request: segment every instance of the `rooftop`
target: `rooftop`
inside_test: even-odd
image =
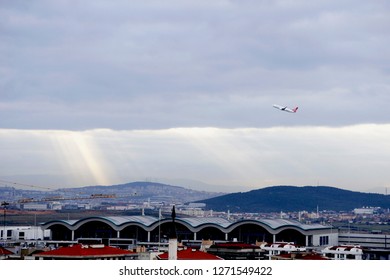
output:
[[[57,249],[40,253],[33,255],[36,257],[42,257],[49,258],[47,257],[56,258],[64,258],[62,259],[71,258],[75,258],[79,259],[88,258],[100,258],[104,257],[105,258],[124,257],[128,256],[135,255],[135,253],[125,250],[108,246],[101,244],[96,245],[92,245],[74,244],[76,245],[71,245],[67,247],[61,247]]]
[[[0,247],[0,255],[10,255],[14,254],[14,253],[2,247]]]
[[[253,245],[245,243],[239,242],[228,242],[224,243],[218,243],[211,246],[213,248],[218,248],[235,249],[260,249],[260,247],[258,246]]]
[[[213,226],[219,228],[223,231],[227,231],[243,224],[256,224],[268,228],[273,231],[279,231],[285,228],[294,228],[302,231],[319,230],[328,229],[331,227],[318,224],[304,224],[297,221],[281,219],[240,220],[236,222],[232,222],[226,219],[217,217],[189,217],[183,218],[177,217],[176,222],[187,226],[192,230],[197,231],[206,226]],[[156,217],[143,215],[141,216],[111,216],[89,217],[78,220],[57,220],[46,222],[41,225],[45,228],[49,228],[52,224],[61,224],[73,230],[88,222],[95,221],[100,221],[111,225],[114,229],[118,230],[126,226],[133,225],[137,225],[149,230],[151,230],[156,227],[159,223],[162,224],[171,222],[171,218],[165,218],[160,220]]]
[[[177,259],[180,260],[221,260],[223,259],[219,257],[208,253],[196,250],[191,248],[187,248],[187,249],[177,251]],[[161,254],[157,256],[158,259],[163,260],[168,260],[169,255],[167,252]]]

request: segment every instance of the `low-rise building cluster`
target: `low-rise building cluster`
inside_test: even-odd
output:
[[[238,260],[255,259],[275,260],[282,259],[314,259],[319,260],[332,259],[337,260],[390,259],[390,235],[382,234],[343,232],[331,226],[317,223],[308,224],[293,220],[276,218],[248,219],[239,220],[214,217],[179,217],[173,222],[170,217],[165,218],[143,215],[139,216],[111,216],[91,217],[75,220],[57,220],[49,221],[35,227],[3,227],[0,232],[1,252],[1,259],[21,258],[27,259],[169,259],[170,236],[174,230],[178,242],[176,258],[181,259],[210,259],[214,256],[219,259],[234,259]]]

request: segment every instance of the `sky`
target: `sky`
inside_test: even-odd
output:
[[[388,1],[339,0],[335,1],[283,0],[202,0],[130,1],[0,0],[0,180],[54,188],[119,184],[141,179],[178,184],[200,190],[225,191],[244,191],[275,185],[326,185],[357,191],[385,193],[385,188],[390,187],[390,113],[390,5]],[[299,108],[295,114],[279,111],[272,104]]]

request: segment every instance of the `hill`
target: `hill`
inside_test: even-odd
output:
[[[81,202],[81,197],[90,197],[93,195],[109,195],[114,194],[116,198],[99,198],[98,202],[117,203],[129,203],[127,202],[141,203],[149,201],[152,202],[162,202],[179,204],[199,200],[206,199],[226,194],[221,192],[215,192],[199,191],[184,187],[154,182],[132,182],[124,184],[110,185],[86,186],[82,187],[54,189],[49,191],[45,190],[32,190],[20,189],[12,187],[0,187],[0,201],[6,201],[11,203],[15,203],[22,199],[50,202],[50,198],[56,199],[61,198],[67,201],[71,202],[73,198],[77,198],[77,202]]]
[[[183,187],[154,182],[145,182],[141,181],[139,182],[134,182],[122,184],[106,186],[89,186],[77,188],[63,189],[69,194],[71,192],[75,193],[98,194],[114,194],[118,197],[123,197],[127,198],[131,197],[132,201],[145,201],[149,199],[152,201],[159,201],[163,200],[166,202],[178,203],[189,202],[196,200],[206,199],[221,195],[224,193],[219,193],[202,191],[198,191]]]
[[[326,186],[307,186],[303,187],[289,186],[273,186],[246,192],[234,193],[199,201],[198,202],[206,203],[208,209],[212,209],[217,211],[248,212],[269,212],[292,211],[316,211],[317,207],[321,210],[348,211],[365,206],[380,207],[387,209],[390,208],[390,196],[379,194],[357,192]]]

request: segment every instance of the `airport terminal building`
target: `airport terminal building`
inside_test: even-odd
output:
[[[49,229],[51,232],[51,240],[71,241],[76,241],[80,239],[90,239],[97,238],[101,239],[104,243],[109,244],[109,240],[131,239],[140,242],[151,243],[164,242],[174,227],[179,240],[196,241],[208,240],[221,241],[230,241],[234,240],[247,243],[266,242],[271,243],[283,241],[284,242],[293,242],[300,245],[308,247],[314,247],[332,245],[338,245],[338,231],[329,226],[317,224],[303,224],[296,221],[281,219],[277,219],[241,220],[233,222],[223,218],[212,217],[204,218],[176,218],[174,225],[171,218],[158,219],[157,217],[143,215],[141,216],[120,216],[90,217],[78,220],[55,220],[44,223],[41,225],[43,229]]]

